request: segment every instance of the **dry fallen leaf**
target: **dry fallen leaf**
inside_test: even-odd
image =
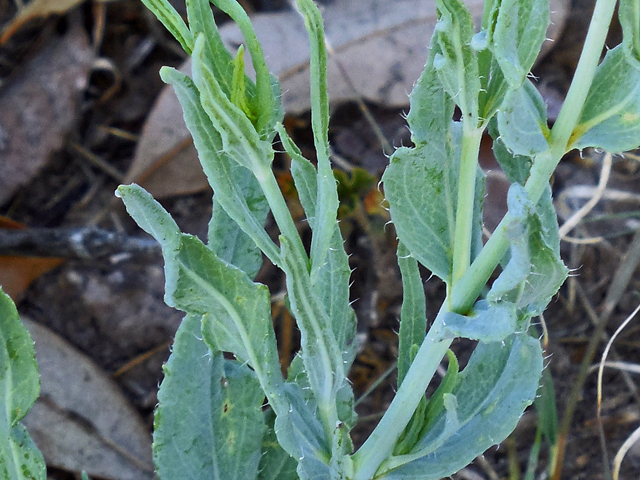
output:
[[[0,184],[0,205],[8,200],[18,188],[28,182],[46,163],[51,153],[63,145],[64,137],[76,119],[81,94],[84,90],[93,55],[86,32],[75,22],[62,37],[53,36],[42,49],[5,83],[0,91]]]
[[[0,34],[0,46],[4,44],[13,34],[29,21],[37,18],[41,18],[57,14],[63,14],[85,1],[83,0],[32,0],[31,2],[19,10],[15,17],[3,28]]]
[[[355,99],[359,96],[371,102],[388,107],[408,105],[408,95],[426,63],[427,47],[436,22],[435,0],[335,0],[323,8],[326,36],[335,54],[328,59],[328,82],[330,99],[334,104]],[[180,106],[171,88],[166,87],[149,116],[142,133],[127,182],[137,181],[157,197],[189,193],[206,188],[208,184],[197,162],[197,155],[189,140],[190,136],[183,121]],[[308,39],[302,19],[298,13],[291,11],[258,14],[252,18],[256,33],[261,42],[269,68],[281,80],[283,104],[287,113],[298,113],[309,109]],[[569,4],[568,0],[552,0],[553,23],[548,32],[547,37],[553,39],[559,35]],[[231,50],[235,52],[243,40],[239,29],[234,23],[221,27],[221,35]],[[480,22],[483,10],[484,0],[465,0],[476,22]],[[191,66],[189,59],[179,70],[190,73]],[[348,78],[341,72],[339,63],[345,67]]]
[[[7,256],[0,256],[0,285],[5,293],[7,293],[14,301],[32,282],[43,274],[61,264],[65,260],[60,258],[29,257]],[[0,215],[0,228],[5,229],[20,229],[25,228],[25,226]]]
[[[64,340],[43,326],[24,318],[22,318],[34,341],[41,379],[41,395],[24,420],[25,425],[43,455],[48,466],[77,472],[84,470],[91,476],[114,480],[150,480],[154,478],[151,449],[151,436],[139,415],[122,394],[118,386],[87,357],[79,352]]]
[[[134,159],[123,181],[124,184],[135,182],[143,186],[157,198],[202,191],[209,186],[201,167],[190,136],[183,119],[181,106],[172,88],[164,88],[149,115],[136,148]]]

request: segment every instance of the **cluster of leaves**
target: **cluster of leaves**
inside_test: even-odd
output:
[[[210,0],[241,27],[256,75],[254,81],[245,75],[244,46],[233,57],[224,46],[212,16],[209,0],[187,0],[188,26],[166,0],[143,0],[193,58],[192,78],[166,66],[160,76],[175,87],[203,167],[214,192],[208,243],[183,233],[163,207],[139,186],[121,186],[117,191],[133,218],[162,245],[166,275],[166,303],[185,312],[158,397],[154,436],[154,456],[159,478],[283,479],[437,479],[453,474],[490,446],[503,440],[535,397],[543,365],[539,341],[529,333],[531,318],[541,314],[568,274],[560,258],[558,228],[547,181],[562,155],[570,149],[591,146],[617,151],[636,147],[640,136],[640,16],[637,0],[621,0],[620,11],[625,37],[622,45],[609,51],[595,70],[608,24],[596,25],[613,14],[614,0],[597,0],[593,44],[585,46],[586,74],[578,76],[554,128],[548,129],[544,102],[527,77],[545,36],[549,15],[547,0],[488,0],[479,33],[461,0],[437,0],[438,18],[427,65],[413,91],[408,119],[415,147],[397,149],[382,180],[399,240],[398,255],[404,292],[399,336],[398,393],[376,429],[355,454],[349,433],[357,420],[347,374],[355,355],[355,315],[349,303],[349,266],[337,222],[338,194],[329,158],[326,56],[321,15],[311,0],[297,0],[310,38],[312,118],[317,167],[305,158],[282,126],[279,84],[268,72],[262,51],[246,13],[235,0]],[[37,397],[37,376],[32,346],[8,300],[1,300],[0,396],[7,412],[0,424],[9,441],[0,441],[0,471],[8,479],[43,478],[43,461],[18,422]],[[267,288],[253,281],[264,257],[285,271],[288,306],[301,331],[301,349],[283,379],[280,368]],[[494,136],[494,152],[512,185],[508,195],[508,213],[485,245],[480,241],[484,177],[476,162],[481,135],[486,128]],[[291,174],[313,235],[307,254],[271,168],[276,133],[292,160]],[[428,332],[419,262],[447,283],[447,297]],[[465,369],[460,372],[450,345],[459,336],[479,342]],[[436,392],[427,399],[425,390],[444,356],[448,357],[448,371]],[[263,225],[270,210],[281,233],[276,244]],[[489,277],[500,263],[503,271],[487,289]],[[456,106],[461,120],[452,120]]]

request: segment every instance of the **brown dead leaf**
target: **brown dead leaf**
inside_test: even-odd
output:
[[[43,326],[24,318],[24,323],[33,338],[41,377],[41,395],[24,420],[25,425],[43,455],[48,466],[74,471],[86,470],[90,476],[116,480],[150,480],[154,477],[153,472],[151,448],[151,436],[139,415],[122,394],[118,386],[87,357],[76,350],[67,342]]]
[[[0,205],[8,200],[18,188],[28,182],[46,163],[51,153],[63,146],[64,136],[76,120],[79,100],[86,84],[93,53],[86,34],[81,25],[72,25],[63,36],[51,38],[38,54],[28,61],[20,71],[8,80],[0,91],[0,195]]]
[[[2,30],[0,34],[0,47],[17,31],[29,21],[38,18],[42,18],[57,14],[63,14],[75,7],[85,0],[32,0],[29,4],[20,9],[16,15]]]
[[[143,128],[140,139],[137,145],[133,161],[124,179],[125,184],[136,182],[145,188],[156,198],[192,193],[204,190],[209,186],[201,167],[190,136],[184,123],[181,106],[172,88],[165,88],[154,105]]]
[[[358,96],[389,108],[408,105],[408,95],[425,65],[428,44],[437,20],[435,0],[335,0],[323,8],[326,36],[335,53],[328,59],[328,84],[330,100],[335,104],[356,99]],[[155,196],[166,196],[187,193],[206,188],[207,182],[197,162],[197,155],[193,146],[188,144],[190,136],[184,123],[178,101],[170,87],[166,87],[148,118],[132,164],[132,172],[126,176],[129,182],[142,177],[147,170],[156,169],[140,182]],[[261,42],[270,70],[279,77],[282,88],[282,99],[286,113],[298,113],[310,109],[308,64],[309,56],[308,37],[299,13],[292,11],[257,14],[252,19],[256,33]],[[552,25],[546,35],[553,40],[559,36],[569,4],[569,0],[552,0]],[[239,28],[234,23],[221,27],[221,35],[230,49],[234,52],[243,41]],[[478,25],[483,12],[484,0],[464,0]],[[191,69],[190,59],[179,69],[187,74]],[[339,67],[338,62],[345,66],[349,79],[345,78]]]
[[[0,256],[0,284],[4,292],[8,294],[14,301],[26,290],[31,283],[45,273],[60,265],[65,259],[53,258],[29,257]]]
[[[0,285],[4,291],[15,301],[18,296],[36,279],[45,273],[61,264],[65,260],[58,258],[26,257],[6,256],[0,256]],[[8,218],[0,216],[0,228],[11,229],[20,229],[25,228],[23,225]]]

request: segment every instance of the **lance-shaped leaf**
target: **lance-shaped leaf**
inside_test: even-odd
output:
[[[144,230],[155,237],[162,246],[165,263],[165,302],[187,313],[203,315],[203,337],[212,350],[232,352],[241,361],[245,361],[254,370],[267,397],[277,414],[287,410],[277,393],[284,381],[281,376],[274,331],[272,326],[269,293],[266,286],[253,283],[243,271],[221,260],[197,238],[190,235],[182,234],[171,217],[149,194],[138,186],[120,186],[118,191],[129,213]]]
[[[186,25],[181,17],[168,0],[142,0],[143,4],[155,15],[180,44],[187,54],[191,54],[194,43],[194,37],[192,33]]]
[[[434,40],[438,43],[439,51],[434,57],[434,65],[447,92],[460,108],[464,117],[470,116],[475,119],[478,115],[478,95],[480,91],[480,81],[476,53],[471,46],[472,39],[474,35],[474,25],[471,15],[461,0],[437,0],[439,19],[435,27]]]
[[[0,416],[0,477],[9,480],[43,480],[47,477],[44,459],[23,425],[19,422],[27,413],[39,395],[40,385],[33,344],[28,332],[22,324],[15,306],[10,298],[0,290],[0,402],[3,412]]]
[[[15,306],[9,296],[0,290],[0,405],[2,405],[0,417],[0,478],[8,480],[44,480],[46,476],[46,469],[43,457],[20,421],[25,416],[36,400],[40,391],[40,385],[33,343],[27,330],[22,324]]]
[[[533,160],[530,156],[516,155],[508,150],[501,137],[497,127],[497,120],[495,117],[489,124],[489,132],[493,140],[493,153],[510,183],[517,183],[524,185],[529,176]]]
[[[511,88],[518,88],[524,82],[538,55],[546,34],[549,23],[549,0],[503,0],[499,2],[494,2],[494,13],[497,7],[497,15],[495,23],[488,25],[489,46],[501,68],[505,79]]]
[[[267,431],[263,437],[262,446],[262,456],[260,460],[259,469],[258,480],[298,480],[298,476],[296,471],[298,463],[295,459],[286,452],[278,442],[275,430],[275,416],[271,410],[265,414],[266,418]]]
[[[438,44],[432,40],[432,49],[425,67],[410,95],[410,109],[407,119],[411,132],[412,140],[417,144],[432,142],[436,139],[445,139],[450,135],[451,121],[454,111],[454,103],[446,92],[434,66],[434,59],[440,51]]]
[[[224,93],[230,98],[232,90],[233,69],[233,57],[227,49],[224,44],[214,20],[209,0],[187,0],[186,5],[187,15],[189,26],[194,42],[198,34],[203,34],[206,46],[204,50],[204,56],[209,67],[213,72],[221,87]],[[246,83],[249,90],[248,94],[252,95],[256,87],[250,79]]]
[[[277,416],[275,420],[274,429],[280,444],[298,463],[297,472],[301,480],[311,479],[330,478],[329,464],[331,453],[331,448],[325,434],[323,427],[316,414],[317,405],[313,399],[306,398],[300,386],[294,383],[286,382],[281,392],[285,396],[291,407],[287,413]]]
[[[256,36],[247,13],[236,0],[210,0],[213,4],[230,16],[240,29],[244,37],[248,50],[251,55],[252,64],[256,75],[255,88],[255,94],[248,99],[256,116],[255,128],[262,138],[268,142],[272,139],[275,122],[282,120],[282,109],[279,97],[279,89],[277,82],[269,72],[265,60],[262,48]]]
[[[451,281],[452,256],[456,209],[455,203],[458,195],[457,181],[459,174],[459,151],[460,139],[459,130],[452,134],[433,138],[427,143],[418,144],[415,148],[402,147],[392,155],[390,164],[383,176],[385,196],[390,206],[391,217],[395,225],[399,239],[408,249],[413,257],[447,283]],[[481,239],[481,207],[484,194],[484,175],[478,167],[477,172],[474,205],[474,228],[472,245],[476,251]]]
[[[330,163],[328,134],[329,122],[329,101],[327,91],[327,57],[322,17],[318,9],[312,0],[297,0],[298,7],[304,19],[310,42],[310,59],[311,113],[314,142],[317,158],[318,171],[316,177],[317,182],[314,221],[312,227],[313,233],[310,251],[310,257],[312,262],[311,277],[314,282],[319,270],[323,265],[331,247],[332,239],[336,230],[337,212],[339,204],[336,183]]]
[[[319,299],[319,303],[324,307],[331,320],[333,330],[345,363],[345,371],[348,370],[355,356],[355,345],[354,340],[356,328],[356,317],[349,301],[349,281],[351,272],[338,225],[334,223],[334,230],[326,257],[315,278],[311,280]],[[283,127],[279,125],[278,132],[287,152],[292,159],[291,171],[300,200],[311,228],[315,228],[317,198],[318,172],[308,160],[304,158]]]
[[[497,116],[500,138],[508,150],[517,155],[530,156],[543,152],[549,149],[547,138],[549,134],[545,104],[540,94],[530,81],[526,80],[521,87],[510,90],[505,96]]]
[[[433,47],[426,66],[411,95],[411,107],[408,118],[413,140],[416,144],[415,148],[400,148],[392,155],[390,164],[383,176],[385,197],[389,203],[391,215],[399,238],[414,258],[446,282],[450,282],[452,255],[452,245],[455,226],[455,204],[457,197],[457,182],[459,167],[460,132],[459,125],[451,121],[454,105],[449,95],[445,92],[440,78],[434,67],[434,60],[441,48],[436,43]],[[481,243],[481,203],[484,192],[483,175],[478,168],[475,203],[476,207],[474,227],[473,256]]]
[[[636,68],[640,69],[640,3],[635,0],[621,0],[619,6],[619,20],[623,30],[623,48],[630,62],[634,64]]]
[[[552,212],[544,209],[544,205],[550,202],[548,190],[543,196],[548,198],[535,209],[523,187],[516,183],[511,186],[508,195],[508,205],[511,221],[507,227],[507,235],[511,243],[510,258],[502,273],[494,282],[487,298],[490,304],[512,303],[519,309],[519,316],[532,317],[541,314],[567,277],[568,270],[561,261],[559,253],[559,239],[557,231],[557,223]]]
[[[255,172],[258,167],[270,166],[273,155],[270,141],[261,138],[253,124],[239,106],[235,105],[222,89],[214,73],[208,65],[205,53],[206,42],[203,34],[199,34],[196,40],[192,57],[193,80],[200,94],[200,102],[204,110],[210,118],[211,124],[222,140],[222,149],[232,157],[238,163]]]
[[[250,278],[254,278],[263,263],[262,255],[260,250],[255,243],[225,211],[218,200],[218,195],[214,195],[213,200],[212,216],[208,228],[208,245],[216,254],[219,258],[228,262],[245,271]],[[257,222],[263,224],[269,211],[268,204],[256,179],[249,170],[236,164],[230,164],[230,176],[234,181],[235,187],[243,196],[248,207],[255,217]]]
[[[382,480],[436,480],[447,477],[465,466],[491,446],[500,442],[513,431],[525,408],[533,402],[542,369],[542,351],[537,340],[524,333],[508,337],[504,342],[479,343],[464,370],[458,375],[457,382],[451,393],[445,396],[440,413],[430,429],[417,443],[412,452],[391,458],[382,465],[375,478]]]
[[[345,373],[342,355],[332,327],[332,322],[325,310],[319,303],[318,298],[312,288],[305,261],[297,256],[290,242],[286,237],[281,236],[282,258],[285,263],[286,283],[292,312],[300,329],[301,337],[301,355],[310,386],[321,409],[335,409],[336,394],[345,382]]]
[[[630,63],[622,45],[607,52],[603,61],[598,67],[578,124],[574,130],[570,144],[570,148],[598,147],[611,152],[620,152],[637,148],[640,143],[640,70]]]
[[[191,133],[204,171],[216,195],[217,200],[226,212],[255,243],[275,265],[280,263],[278,250],[264,229],[264,220],[260,217],[264,207],[263,200],[255,201],[255,191],[251,197],[254,201],[248,204],[243,189],[246,185],[241,178],[248,173],[243,173],[238,182],[233,175],[237,174],[236,163],[223,149],[222,141],[201,104],[199,92],[190,78],[175,70],[164,67],[161,71],[161,75],[164,81],[173,85],[183,108],[185,122]]]
[[[250,369],[233,361],[225,360],[220,352],[211,352],[201,337],[201,316],[187,314],[176,334],[172,353],[164,369],[165,376],[158,393],[159,405],[155,412],[154,431],[154,459],[159,477],[163,479],[187,478],[191,479],[248,480],[257,478],[261,457],[265,427],[262,407],[264,396],[258,381]]]
[[[426,303],[424,289],[417,262],[410,254],[409,250],[400,242],[398,246],[397,255],[402,278],[403,298],[401,310],[399,334],[398,369],[398,387],[400,386],[412,362],[415,355],[416,348],[422,344],[426,333]]]

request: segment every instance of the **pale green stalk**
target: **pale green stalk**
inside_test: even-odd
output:
[[[379,467],[392,453],[396,443],[412,416],[438,366],[452,343],[452,339],[440,340],[442,324],[440,320],[441,314],[445,312],[443,308],[430,329],[394,398],[381,420],[372,433],[358,451],[353,455],[354,473],[353,480],[367,480],[371,479]]]
[[[373,477],[380,465],[392,452],[395,444],[404,430],[433,376],[439,363],[452,341],[439,339],[442,326],[440,318],[447,310],[464,313],[471,308],[510,245],[505,233],[511,217],[507,214],[475,260],[454,285],[427,335],[386,413],[365,443],[353,456],[355,472],[354,480],[367,480]],[[559,161],[566,151],[573,131],[578,121],[596,71],[617,0],[597,0],[586,41],[568,94],[551,134],[549,151],[536,156],[525,188],[532,202],[537,203]],[[464,258],[460,251],[457,270],[459,276]],[[462,193],[468,192],[461,183],[459,187]],[[458,207],[465,205],[463,200]],[[456,243],[458,238],[456,226]],[[460,168],[470,168],[464,165]]]
[[[573,79],[564,103],[551,132],[550,145],[555,154],[559,150],[565,152],[572,133],[579,119],[597,68],[615,8],[618,0],[597,0],[592,17],[580,59]]]
[[[532,202],[537,203],[560,160],[566,152],[573,131],[578,122],[596,70],[615,8],[616,0],[598,0],[596,4],[581,56],[571,85],[564,103],[552,130],[550,140],[550,150],[535,157],[529,178],[526,183],[525,188]],[[486,284],[488,279],[509,247],[509,242],[505,235],[510,219],[507,213],[469,269],[468,273],[452,289],[450,301],[452,311],[463,313],[469,309]]]
[[[457,281],[461,279],[469,267],[470,263],[474,207],[476,178],[479,148],[483,130],[477,127],[477,120],[473,117],[463,119],[463,130],[459,179],[455,229],[453,247],[452,275],[451,286],[455,285]]]
[[[292,244],[297,255],[308,264],[308,259],[299,234],[273,172],[270,165],[265,166],[260,162],[254,162],[253,167],[253,172],[261,187],[266,198],[274,218],[282,235],[286,236]]]

